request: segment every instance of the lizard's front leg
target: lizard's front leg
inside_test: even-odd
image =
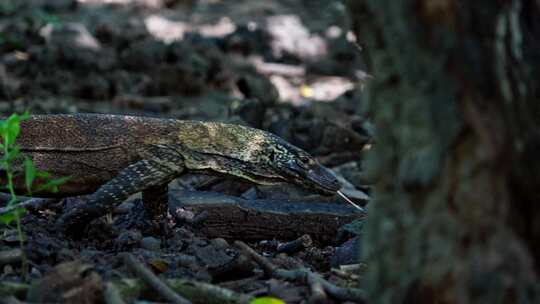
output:
[[[107,213],[112,211],[116,206],[133,194],[153,187],[166,186],[169,181],[181,174],[183,168],[181,159],[178,157],[173,163],[171,158],[149,159],[142,160],[125,168],[113,179],[103,185],[94,193],[89,196],[87,203],[73,206],[58,219],[57,226],[67,232],[81,232],[79,228],[83,228],[92,220]]]
[[[150,187],[142,191],[142,200],[145,212],[145,217],[150,221],[153,231],[159,231],[162,237],[168,235],[169,230],[167,224],[168,202],[168,184],[164,184]]]

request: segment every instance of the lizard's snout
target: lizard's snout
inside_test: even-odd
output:
[[[308,171],[306,177],[311,181],[317,185],[323,192],[328,192],[331,194],[335,194],[342,186],[341,184],[330,170],[318,164],[316,167]]]
[[[321,193],[333,195],[341,188],[341,184],[330,170],[321,165],[317,162],[313,161],[308,165],[304,165],[300,166],[295,162],[288,162],[288,169],[297,173],[297,181],[304,186],[310,188],[314,189]]]

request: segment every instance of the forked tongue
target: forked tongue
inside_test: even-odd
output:
[[[355,203],[351,200],[344,194],[340,191],[338,189],[337,193],[347,202],[353,206],[357,209],[364,213],[366,213],[365,209]]]

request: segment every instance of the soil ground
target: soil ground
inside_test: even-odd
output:
[[[244,124],[270,131],[313,154],[345,183],[344,192],[360,205],[368,204],[370,187],[362,170],[362,150],[370,148],[372,127],[360,113],[362,84],[370,77],[363,72],[361,53],[350,32],[345,6],[338,1],[247,1],[101,0],[7,0],[0,3],[0,111],[6,115],[27,110],[34,114],[92,112],[224,121]],[[356,253],[360,242],[361,221],[343,227],[358,217],[339,197],[321,197],[289,185],[259,186],[231,179],[187,174],[170,184],[170,225],[173,233],[166,238],[146,233],[139,197],[135,196],[118,208],[113,217],[96,220],[77,239],[67,238],[55,230],[54,223],[62,206],[77,198],[67,198],[44,209],[30,211],[23,219],[28,275],[25,279],[19,258],[0,262],[0,293],[7,293],[5,284],[34,282],[29,291],[14,293],[21,300],[45,302],[101,303],[107,283],[134,277],[127,269],[124,252],[129,252],[163,279],[181,278],[213,284],[251,297],[274,296],[288,303],[324,302],[339,303],[348,299],[329,295],[317,298],[317,284],[303,280],[287,280],[265,275],[262,266],[252,262],[253,257],[232,244],[241,239],[280,269],[309,269],[341,287],[357,287],[362,265]],[[19,242],[13,227],[4,227],[0,242],[1,252],[18,254]],[[164,301],[163,295],[141,289],[136,292],[120,291],[130,300]],[[228,228],[212,229],[217,216],[215,210],[220,210]],[[324,212],[309,210],[309,204],[331,209]],[[242,220],[257,228],[254,233],[240,224]],[[292,204],[297,207],[296,211],[280,209]],[[206,303],[194,297],[193,302]]]

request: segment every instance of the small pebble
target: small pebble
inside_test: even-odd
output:
[[[32,267],[30,272],[30,276],[33,278],[38,278],[42,277],[42,274],[40,270],[35,267]]]
[[[5,267],[4,265],[3,274],[5,275],[9,275],[14,273],[13,268],[11,265],[6,265]]]
[[[152,251],[159,251],[161,247],[161,242],[159,239],[152,237],[145,237],[141,240],[140,244],[142,248]]]
[[[102,255],[103,253],[102,251],[89,249],[85,249],[80,252],[80,257],[85,260],[90,261],[96,257]]]
[[[222,249],[226,249],[230,247],[228,243],[225,239],[221,238],[213,238],[210,243],[213,245],[217,248]]]
[[[118,236],[116,240],[119,245],[128,246],[133,245],[140,242],[142,239],[142,234],[137,230],[130,230],[122,232],[119,236]]]

